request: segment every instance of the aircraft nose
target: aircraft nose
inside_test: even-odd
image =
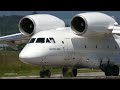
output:
[[[38,57],[38,56],[34,50],[32,50],[32,51],[25,48],[25,49],[22,50],[19,55],[19,58],[22,62],[27,63],[31,63],[31,64],[35,62],[35,61]]]
[[[29,56],[31,55],[28,55],[27,51],[26,53],[22,51],[21,51],[19,55],[19,58],[22,62],[27,63],[29,62],[30,58]]]
[[[27,45],[26,45],[20,53],[19,56],[19,58],[22,62],[30,64],[34,64],[38,63],[42,61],[44,56],[46,55],[43,50],[44,49],[40,48],[39,44],[38,46],[33,44],[29,44]]]

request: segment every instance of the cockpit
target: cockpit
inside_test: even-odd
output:
[[[54,38],[50,37],[51,38],[31,38],[29,42],[30,43],[55,43],[55,42]]]

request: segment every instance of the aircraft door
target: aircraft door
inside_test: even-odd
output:
[[[64,60],[73,60],[74,58],[74,51],[73,46],[71,41],[72,40],[68,38],[66,39],[65,40],[64,47],[64,51],[65,55],[64,53],[65,57]]]

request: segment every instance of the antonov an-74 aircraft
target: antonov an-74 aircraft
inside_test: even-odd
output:
[[[107,76],[117,76],[119,75],[120,55],[120,27],[119,25],[114,18],[110,16],[103,13],[97,12],[88,12],[86,13],[81,13],[76,15],[72,18],[70,23],[70,27],[65,27],[65,22],[60,19],[54,16],[46,14],[42,14],[28,15],[22,18],[19,22],[18,26],[20,33],[0,37],[0,42],[6,44],[15,49],[16,49],[16,44],[23,43],[27,43],[26,45],[21,52],[20,51],[19,57],[22,62],[34,65],[42,66],[43,68],[40,72],[40,77],[44,77],[46,76],[50,77],[51,73],[49,69],[44,69],[44,66],[53,67],[62,67],[62,73],[65,78],[67,71],[68,73],[68,68],[72,68],[71,71],[71,76],[76,78],[77,74],[77,69],[80,68],[98,68],[102,70],[105,74]]]

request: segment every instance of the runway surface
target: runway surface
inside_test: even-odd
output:
[[[120,79],[120,76],[106,76],[105,77],[104,72],[89,72],[87,73],[79,73],[78,72],[77,77],[63,77],[62,74],[54,74],[50,76],[52,77],[48,78],[41,78],[38,76],[23,76],[9,77],[1,77],[0,79]]]

